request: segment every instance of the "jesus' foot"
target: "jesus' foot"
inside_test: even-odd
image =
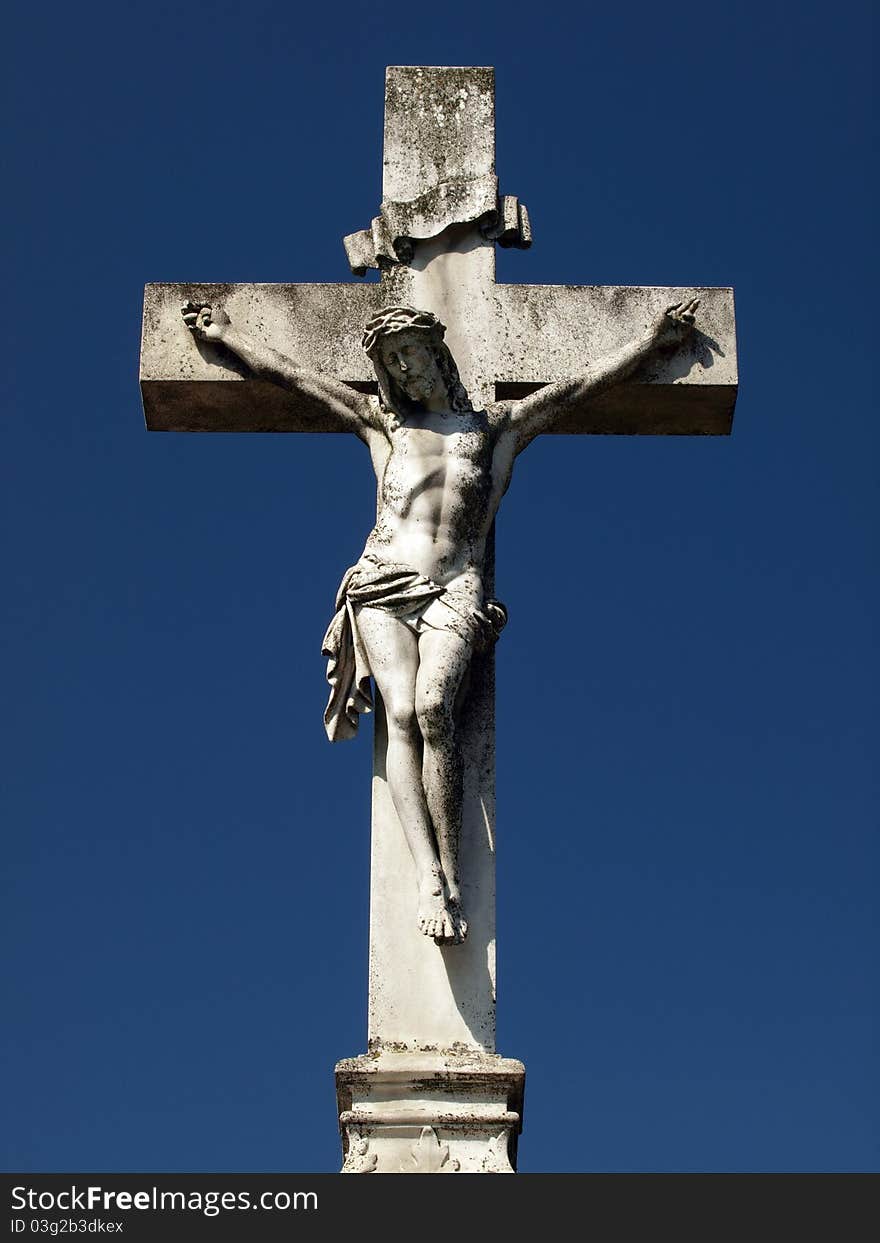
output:
[[[464,915],[459,894],[450,892],[447,901],[447,909],[455,924],[456,928],[456,934],[455,941],[459,943],[464,941],[467,937],[468,925]]]
[[[460,942],[464,937],[460,930],[460,922],[451,908],[451,903],[446,900],[442,873],[433,870],[424,879],[419,888],[418,913],[419,928],[422,933],[433,938],[437,944],[452,944]]]

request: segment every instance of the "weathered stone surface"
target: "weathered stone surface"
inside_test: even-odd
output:
[[[383,172],[383,202],[413,202],[438,185],[495,178],[495,92],[494,69],[490,67],[389,66],[386,72]]]

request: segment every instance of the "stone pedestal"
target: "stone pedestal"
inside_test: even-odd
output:
[[[336,1088],[344,1157],[342,1173],[515,1173],[518,1137],[520,1133],[525,1070],[521,1062],[486,1053],[435,1053],[424,1051],[368,1054],[339,1062],[336,1067]]]

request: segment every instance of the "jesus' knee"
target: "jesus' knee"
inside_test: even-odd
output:
[[[386,697],[384,702],[387,726],[389,737],[405,741],[412,741],[418,736],[418,724],[415,709],[413,703],[404,699]]]
[[[419,730],[425,742],[436,747],[452,743],[455,729],[453,706],[445,697],[437,693],[428,692],[417,695],[415,707]]]

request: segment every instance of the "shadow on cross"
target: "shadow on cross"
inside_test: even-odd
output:
[[[699,365],[705,370],[709,370],[714,364],[715,356],[724,357],[724,352],[718,342],[700,329],[695,327],[689,340],[683,345],[676,346],[674,350],[662,350],[643,364],[636,373],[636,379],[662,378],[667,382],[684,379],[689,375],[695,365]]]
[[[253,372],[236,354],[221,343],[203,339],[187,331],[187,335],[193,342],[203,360],[211,366],[220,366],[246,379],[252,378]]]

